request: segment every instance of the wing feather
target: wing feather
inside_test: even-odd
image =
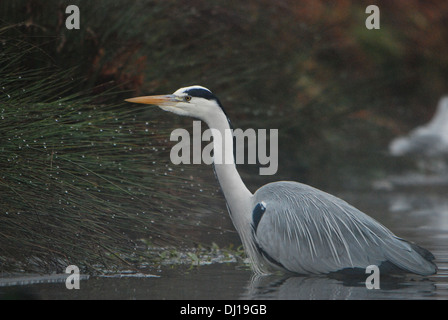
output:
[[[267,185],[259,189],[255,194],[254,199],[256,203],[263,201],[266,205],[266,210],[258,226],[257,231],[254,236],[258,246],[287,270],[299,273],[323,273],[334,272],[349,268],[365,268],[370,265],[378,265],[388,261],[402,269],[419,274],[433,274],[436,270],[435,265],[421,254],[422,251],[413,249],[413,245],[397,237],[381,224],[344,201],[332,195],[306,185],[294,182],[275,182]]]

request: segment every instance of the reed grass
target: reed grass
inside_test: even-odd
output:
[[[0,65],[1,110],[0,133],[2,143],[0,157],[1,174],[0,179],[1,208],[0,217],[0,260],[3,270],[13,269],[54,271],[70,264],[75,264],[93,271],[101,266],[120,265],[142,256],[149,255],[143,250],[136,250],[142,244],[141,239],[157,244],[191,243],[194,239],[185,238],[186,233],[192,233],[197,224],[195,214],[211,211],[206,203],[215,187],[197,186],[198,181],[189,177],[189,168],[176,168],[170,163],[168,139],[171,125],[152,119],[145,107],[130,107],[121,103],[95,105],[87,94],[63,94],[71,91],[74,80],[70,71],[43,69],[22,69],[18,63],[35,50],[34,46],[8,38],[7,51]],[[186,220],[187,215],[194,216]]]

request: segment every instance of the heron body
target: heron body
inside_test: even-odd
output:
[[[283,181],[269,184],[256,191],[254,197],[254,203],[264,202],[265,211],[254,233],[255,240],[270,264],[274,263],[281,269],[302,274],[314,274],[335,272],[347,269],[358,269],[364,273],[366,266],[373,265],[387,267],[390,271],[391,264],[401,269],[420,274],[431,274],[435,272],[434,264],[428,261],[428,257],[432,259],[429,252],[422,255],[422,250],[417,249],[415,245],[397,237],[390,231],[372,218],[360,211],[341,199],[322,191],[300,183]]]
[[[241,239],[255,273],[264,274],[279,270],[301,274],[323,274],[351,270],[365,270],[368,265],[375,265],[386,270],[399,270],[424,275],[434,274],[438,268],[433,262],[434,256],[425,249],[399,238],[381,224],[339,198],[307,185],[296,182],[282,181],[268,184],[260,188],[253,194],[245,186],[234,164],[224,163],[214,163],[215,173],[225,198],[231,219]],[[230,122],[219,101],[209,89],[199,86],[192,86],[179,89],[171,95],[138,97],[126,100],[130,102],[158,105],[161,109],[180,115],[194,117],[204,121],[215,132],[223,133],[230,128]],[[233,152],[233,143],[214,144],[214,153]]]

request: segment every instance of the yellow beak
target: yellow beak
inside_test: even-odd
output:
[[[177,101],[174,95],[156,95],[152,96],[146,96],[138,97],[127,99],[125,99],[125,101],[133,103],[145,104],[154,105],[161,105],[165,103],[173,102]]]

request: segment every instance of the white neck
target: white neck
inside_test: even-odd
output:
[[[219,163],[215,160],[214,167],[217,178],[223,192],[232,221],[239,234],[246,252],[256,273],[267,273],[267,268],[256,248],[250,231],[251,227],[253,204],[253,195],[246,187],[237,171],[235,163],[228,164],[228,162],[223,161]],[[211,130],[213,137],[214,157],[219,146],[216,142],[220,137],[214,138],[218,134],[223,137],[222,146],[224,154],[231,155],[233,160],[233,141],[233,135],[227,135],[225,131],[230,132],[230,126],[227,117],[221,109],[219,111],[202,118],[201,120],[205,121]]]
[[[225,160],[230,154],[233,160],[233,135],[229,135],[231,129],[226,115],[221,111],[209,116],[204,120],[212,131],[214,146],[214,154],[215,158],[214,165],[216,175],[224,195],[233,222],[236,228],[246,227],[251,218],[252,194],[247,188],[241,178],[236,168],[234,161],[230,164]],[[221,157],[222,161],[216,161],[218,153]],[[216,142],[222,138],[221,146]],[[225,156],[217,149],[221,147]],[[215,137],[218,133],[222,137]]]

